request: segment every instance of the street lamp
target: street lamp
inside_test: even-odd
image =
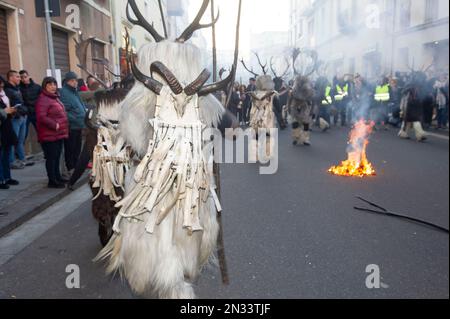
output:
[[[54,52],[52,31],[50,13],[54,12],[50,10],[49,1],[50,0],[44,0],[44,4],[45,16],[47,32],[48,47],[49,55],[49,61],[52,77],[56,78],[56,69]]]

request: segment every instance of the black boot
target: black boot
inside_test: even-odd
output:
[[[64,189],[65,187],[65,185],[64,184],[57,181],[49,181],[48,186],[48,188],[53,189]]]

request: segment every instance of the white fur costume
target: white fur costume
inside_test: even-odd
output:
[[[421,142],[427,140],[427,133],[423,129],[422,125],[420,121],[408,122],[405,119],[402,123],[401,129],[397,136],[403,139],[409,139],[409,133],[411,129],[414,133],[417,141]],[[400,105],[401,112],[402,116],[400,117],[405,117],[408,111],[410,96],[411,93],[407,93],[402,99]]]
[[[98,115],[100,123],[104,123],[97,129],[98,142],[93,153],[93,165],[91,177],[93,182],[92,187],[99,190],[93,200],[97,199],[102,194],[109,197],[112,202],[117,202],[121,200],[121,196],[116,193],[116,188],[124,189],[125,183],[125,176],[131,165],[131,148],[127,146],[116,125]]]
[[[189,98],[183,93],[175,97],[165,86],[159,97],[138,81],[121,106],[122,113],[120,119],[122,135],[142,161],[140,165],[131,169],[126,182],[126,198],[120,203],[121,211],[115,227],[116,233],[97,259],[108,259],[108,273],[120,272],[127,280],[134,292],[145,297],[156,296],[162,298],[195,298],[193,284],[202,269],[213,256],[219,229],[216,206],[217,200],[213,191],[215,187],[212,177],[212,167],[209,155],[202,152],[201,129],[217,125],[225,111],[220,102],[211,95],[200,98],[196,95]],[[168,65],[178,80],[184,85],[192,82],[201,73],[199,49],[189,44],[165,41],[155,44],[148,44],[139,50],[139,69],[148,76],[152,62],[159,61]],[[157,74],[154,78],[163,83],[162,78]],[[163,168],[159,172],[156,167]]]
[[[251,141],[250,140],[251,148],[250,161],[257,161],[259,157],[260,153],[258,149],[258,135],[262,132],[267,134],[265,154],[270,158],[274,155],[274,145],[275,141],[271,135],[270,137],[270,129],[276,129],[276,121],[275,114],[273,110],[274,100],[277,94],[274,90],[274,83],[271,77],[267,75],[257,77],[256,91],[251,93],[252,99],[252,108],[250,114],[250,128],[252,129],[253,137]]]

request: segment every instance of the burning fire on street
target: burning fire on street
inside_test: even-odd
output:
[[[375,123],[373,122],[367,124],[364,120],[360,120],[354,127],[351,132],[350,135],[348,151],[348,159],[337,166],[331,167],[328,171],[329,173],[340,176],[355,177],[363,178],[369,176],[375,176],[376,172],[373,166],[368,160],[366,151],[369,144],[369,138],[373,131]]]

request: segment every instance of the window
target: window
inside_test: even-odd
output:
[[[397,52],[399,52],[398,57],[400,64],[401,62],[400,66],[405,69],[408,69],[409,67],[409,48],[402,48]]]
[[[9,44],[8,38],[7,21],[7,15],[5,10],[1,9],[0,10],[0,74],[3,76],[9,71],[10,67]]]
[[[400,5],[400,25],[402,29],[405,29],[410,27],[411,23],[411,0],[402,0],[401,4]]]
[[[302,38],[303,34],[303,20],[301,19],[298,26],[298,38]]]
[[[438,16],[439,8],[439,0],[426,0],[425,17],[425,21],[426,23],[431,22],[437,20]]]
[[[350,58],[349,61],[349,66],[348,70],[350,71],[347,71],[351,74],[355,74],[355,65],[356,63],[355,58]]]
[[[315,29],[314,28],[314,20],[310,20],[308,24],[308,32],[310,36],[314,36]]]
[[[92,44],[92,48],[93,70],[94,74],[100,78],[100,79],[105,80],[105,68],[103,63],[101,62],[106,62],[105,59],[105,46],[103,43],[96,41],[95,40]]]

